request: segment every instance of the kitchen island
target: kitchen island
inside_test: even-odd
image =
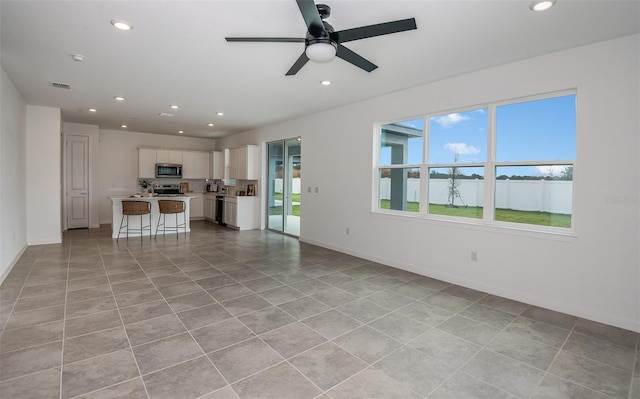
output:
[[[155,236],[160,215],[158,201],[163,200],[170,200],[181,201],[185,203],[185,211],[184,215],[186,226],[186,231],[190,232],[190,225],[189,221],[190,213],[190,202],[191,196],[185,195],[180,195],[176,196],[133,197],[109,197],[112,202],[112,238],[117,238],[119,229],[122,219],[122,201],[141,201],[151,203],[151,235]],[[139,230],[141,223],[140,216],[129,216],[129,229],[130,227],[129,237],[140,237],[140,232],[132,232],[131,229]],[[174,234],[176,230],[170,231],[175,228],[176,220],[174,214],[166,216],[166,227],[170,230],[166,234]],[[149,222],[149,215],[142,215],[144,226]],[[183,223],[183,215],[178,213],[178,224]],[[120,233],[121,238],[126,236],[126,228]],[[180,233],[184,232],[181,227]],[[148,234],[145,230],[145,236]],[[161,232],[158,234],[165,234]]]

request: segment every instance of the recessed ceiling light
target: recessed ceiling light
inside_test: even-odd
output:
[[[112,20],[111,23],[114,27],[120,30],[127,31],[131,30],[133,29],[133,25],[125,21],[121,20]]]
[[[125,101],[125,98],[120,96],[114,96],[114,99],[118,101]]]
[[[128,126],[124,124],[123,125],[122,123],[121,128],[127,128]]]
[[[97,112],[97,109],[93,108],[89,108],[88,111],[91,112]]]
[[[71,56],[73,60],[77,62],[80,62],[84,61],[85,58],[84,55],[80,54],[72,54]]]
[[[225,114],[222,112],[217,112],[216,115],[218,116],[222,116]]]
[[[556,3],[556,0],[536,0],[531,3],[529,7],[532,11],[536,11],[536,12],[548,10],[550,8]]]
[[[183,134],[185,132],[183,130],[179,130],[178,132],[179,134]]]
[[[170,105],[170,108],[174,109],[178,109],[180,107],[177,105]]]
[[[320,82],[321,85],[328,86],[332,84],[332,82],[327,80],[324,80]]]
[[[215,125],[212,123],[208,123],[209,128],[210,127],[213,127]]]

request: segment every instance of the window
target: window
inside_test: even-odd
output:
[[[418,119],[383,125],[380,131],[380,148],[378,162],[378,197],[377,201],[379,209],[413,212],[419,212],[420,208],[419,203],[421,185],[420,168],[423,159],[424,143],[424,119]]]
[[[564,93],[560,95],[534,97],[525,100],[501,102],[455,112],[430,115],[420,118],[382,125],[379,131],[379,143],[376,169],[377,211],[452,220],[474,220],[487,224],[506,224],[511,223],[541,226],[545,228],[572,228],[573,174],[576,152],[576,93]]]
[[[428,203],[428,214],[483,219],[483,213],[485,164],[487,159],[487,145],[488,115],[486,107],[463,112],[438,115],[429,117],[429,151],[427,161],[429,168]]]

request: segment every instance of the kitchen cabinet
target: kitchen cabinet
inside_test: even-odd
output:
[[[224,207],[224,222],[229,226],[242,230],[259,229],[259,201],[258,197],[240,196],[234,197],[230,196],[225,198]]]
[[[157,153],[157,149],[138,148],[138,178],[155,178],[155,164],[157,163],[156,159]]]
[[[190,200],[190,220],[197,219],[204,219],[204,201],[203,194],[192,194]]]
[[[238,223],[237,214],[237,197],[227,197],[224,201],[224,212],[223,221],[226,225],[237,228],[239,227]]]
[[[258,162],[257,158],[258,154],[258,147],[255,145],[248,145],[243,147],[231,149],[229,151],[229,178],[233,179],[250,180],[258,180]]]
[[[209,152],[199,151],[183,151],[182,154],[183,176],[182,177],[186,179],[206,179],[210,178],[210,158],[211,156]]]
[[[181,164],[183,163],[183,151],[177,150],[162,150],[158,149],[156,157],[158,163]]]
[[[224,179],[224,153],[221,151],[213,151],[211,158],[211,178],[220,180]]]
[[[215,221],[216,211],[216,194],[208,194],[204,193],[204,219],[211,221]]]

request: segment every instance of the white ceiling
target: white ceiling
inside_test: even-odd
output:
[[[305,37],[306,29],[295,0],[125,1],[12,1],[2,0],[0,4],[1,24],[0,63],[27,103],[62,108],[63,121],[98,125],[103,129],[119,129],[125,123],[130,131],[175,135],[181,128],[186,136],[215,138],[336,107],[463,73],[573,47],[640,32],[640,1],[602,0],[561,0],[549,11],[537,14],[529,10],[529,0],[403,1],[326,0],[333,10],[328,21],[338,30],[400,19],[415,17],[418,30],[344,43],[349,48],[378,65],[378,70],[367,73],[337,58],[325,64],[308,63],[295,77],[284,75],[305,48],[302,43],[227,43],[224,36],[266,36]],[[134,29],[128,32],[117,31],[109,24],[113,18],[132,22]],[[51,81],[70,84],[70,90],[51,87]],[[84,54],[85,62],[72,61],[71,54]],[[334,82],[330,87],[321,86],[319,82],[326,79]],[[115,95],[127,97],[123,104],[114,100]],[[158,116],[162,112],[175,113],[172,118]],[[170,110],[169,104],[179,104],[179,110]],[[97,108],[99,112],[89,113],[89,107]],[[218,110],[226,114],[221,117],[214,115]]]

